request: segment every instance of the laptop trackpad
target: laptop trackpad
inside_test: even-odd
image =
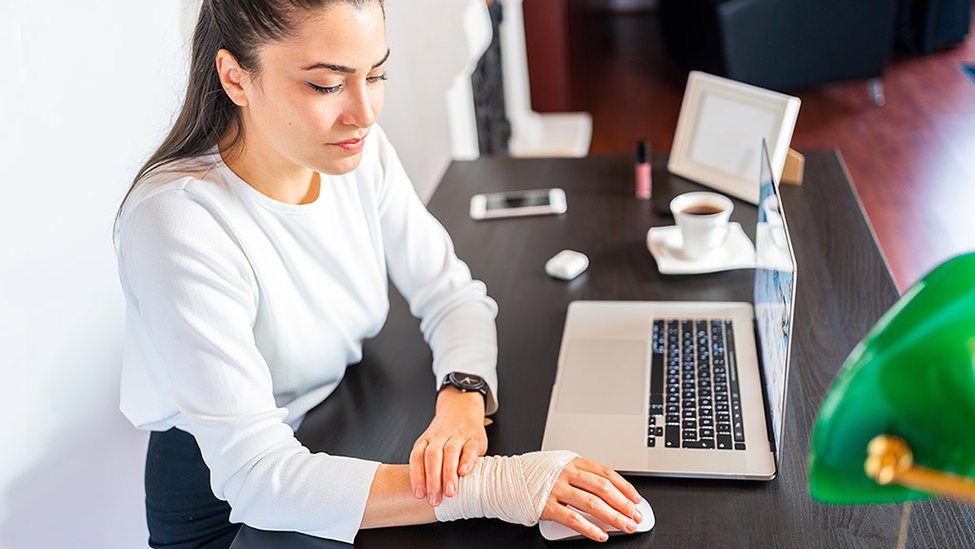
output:
[[[556,409],[558,412],[632,415],[645,412],[643,397],[645,381],[647,342],[630,340],[610,341],[573,340],[568,344]]]

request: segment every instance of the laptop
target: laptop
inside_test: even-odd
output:
[[[769,480],[775,477],[782,442],[795,293],[796,265],[777,185],[772,173],[764,140],[761,154],[760,195],[756,241],[754,303],[720,302],[575,301],[569,304],[544,435],[542,449],[567,449],[626,474],[686,477]]]

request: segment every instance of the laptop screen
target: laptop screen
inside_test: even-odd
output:
[[[754,291],[754,299],[760,349],[777,460],[781,449],[784,417],[795,287],[796,264],[779,194],[778,184],[774,181],[766,145],[763,139],[761,162],[760,196],[756,237],[756,271]]]

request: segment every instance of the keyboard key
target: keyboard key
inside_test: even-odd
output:
[[[665,442],[665,446],[669,447],[680,448],[680,429],[679,425],[670,425],[668,424],[665,430],[666,435]]]
[[[652,448],[655,447],[655,437],[651,436],[647,438],[647,446]]]
[[[664,436],[663,435],[663,427],[659,426],[658,425],[655,429],[655,436],[660,437]]]
[[[682,443],[683,448],[704,449],[708,449],[708,444],[706,441],[690,440],[684,440]]]
[[[735,446],[735,450],[746,450],[746,447],[744,443],[735,443],[734,448]]]
[[[696,429],[697,427],[697,421],[693,419],[686,419],[682,421],[682,425],[681,425],[683,429]]]
[[[666,419],[666,424],[669,425],[675,425],[679,424],[680,418],[679,414],[667,414]],[[730,425],[729,428],[730,430]]]
[[[700,439],[714,439],[714,430],[711,428],[701,428],[699,431]]]
[[[732,449],[732,441],[730,435],[726,435],[718,434],[716,442],[716,449]]]
[[[697,440],[697,434],[696,430],[692,429],[684,429],[681,434],[682,440]]]

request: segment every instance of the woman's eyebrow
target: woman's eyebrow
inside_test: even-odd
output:
[[[302,68],[301,70],[306,71],[325,69],[331,70],[335,72],[350,74],[356,74],[356,69],[351,67],[327,63],[320,62]],[[383,58],[372,66],[372,69],[377,68],[385,63],[389,59],[390,51],[387,47],[387,52]]]

